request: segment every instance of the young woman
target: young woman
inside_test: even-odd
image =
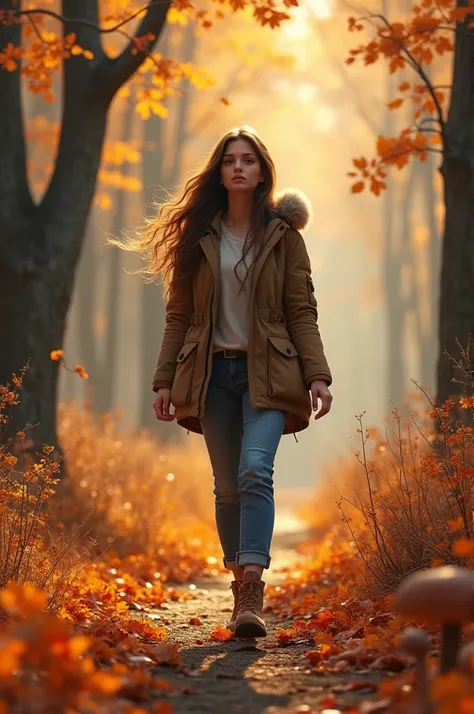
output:
[[[228,627],[239,637],[258,637],[267,635],[263,614],[263,570],[269,567],[274,518],[273,470],[275,454],[282,434],[294,433],[308,427],[312,406],[318,419],[329,411],[332,399],[329,389],[331,374],[325,357],[317,322],[317,310],[308,255],[300,232],[309,219],[309,206],[302,195],[292,191],[275,198],[275,167],[264,144],[253,130],[247,127],[231,131],[220,139],[203,170],[187,184],[180,200],[163,206],[157,220],[149,225],[141,239],[140,248],[148,252],[150,274],[164,273],[168,286],[166,324],[153,385],[155,414],[160,421],[176,421],[184,428],[204,435],[214,475],[216,521],[226,567],[233,572],[234,609]]]

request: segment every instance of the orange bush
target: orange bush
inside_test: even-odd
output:
[[[199,574],[215,572],[220,562],[213,512],[211,472],[206,452],[184,443],[162,446],[151,434],[123,428],[113,416],[98,417],[89,411],[73,405],[59,409],[59,432],[62,445],[66,452],[67,486],[61,493],[58,514],[68,529],[90,516],[96,553],[107,552],[121,558],[134,557],[133,571],[137,573],[138,564],[142,562],[144,570],[159,571],[161,580],[185,581]]]
[[[10,384],[0,388],[0,425],[3,437],[0,447],[0,638],[3,654],[0,669],[0,710],[20,714],[32,711],[32,702],[38,714],[105,712],[171,714],[173,707],[165,701],[152,703],[152,699],[172,692],[169,682],[154,677],[153,668],[157,663],[180,664],[178,646],[167,643],[166,629],[143,615],[171,599],[193,598],[166,585],[169,580],[184,582],[197,575],[217,572],[217,544],[211,507],[212,491],[208,486],[209,469],[202,453],[191,453],[190,447],[162,449],[150,435],[120,430],[111,417],[96,421],[91,413],[71,407],[61,409],[60,430],[66,452],[68,480],[56,494],[60,464],[51,459],[48,446],[36,460],[28,452],[28,435],[22,432],[7,438],[10,410],[16,406],[24,372]],[[87,525],[89,542],[83,539]],[[146,703],[146,711],[136,703]]]
[[[359,427],[362,447],[357,459],[361,467],[361,480],[359,488],[349,495],[345,491],[338,504],[363,562],[369,588],[390,593],[405,575],[417,569],[449,563],[472,565],[474,555],[472,486],[474,479],[474,429],[452,417],[459,410],[473,409],[470,400],[463,396],[456,401],[450,400],[440,407],[430,401],[424,420],[419,420],[411,413],[411,421],[403,425],[401,417],[396,409],[393,413],[393,426],[386,428],[384,435],[364,429],[360,418]],[[362,521],[364,526],[357,528],[350,519],[354,512]],[[369,454],[368,443],[373,442],[373,448]]]
[[[287,571],[287,578],[281,585],[268,589],[270,608],[286,622],[276,635],[280,646],[295,642],[306,642],[308,662],[318,673],[344,672],[353,669],[375,671],[403,671],[411,661],[397,650],[398,634],[408,623],[394,614],[392,593],[403,577],[413,570],[433,565],[455,563],[472,567],[474,555],[472,487],[474,479],[474,431],[472,427],[473,395],[469,394],[440,406],[433,404],[426,392],[420,389],[420,396],[428,406],[418,414],[413,409],[405,423],[396,409],[383,434],[374,429],[365,429],[359,416],[361,450],[351,462],[342,460],[331,469],[332,480],[323,479],[311,503],[301,511],[314,535],[300,549],[301,561]],[[472,701],[472,687],[460,674],[454,683],[443,677],[436,678],[432,693],[444,714],[459,712]],[[379,696],[392,704],[386,710],[393,714],[406,711],[411,704],[415,683],[412,672],[379,687]],[[432,652],[436,651],[440,644],[435,630],[430,633]],[[466,641],[472,640],[474,630],[466,628]],[[468,379],[464,384],[468,392],[473,389]]]
[[[26,367],[18,376],[14,376],[12,385],[0,385],[0,426],[2,430],[2,439],[0,443],[0,589],[5,587],[9,582],[28,583],[48,593],[47,607],[51,610],[59,609],[67,594],[69,585],[83,565],[86,553],[79,545],[79,531],[72,531],[67,537],[61,534],[55,535],[50,528],[50,517],[46,509],[57,483],[60,463],[50,458],[52,448],[44,447],[39,457],[35,461],[28,453],[28,436],[25,432],[9,435],[10,417],[11,411],[18,403],[23,379],[26,372]],[[44,547],[48,540],[48,548]]]

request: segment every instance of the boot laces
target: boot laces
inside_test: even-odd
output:
[[[231,616],[231,620],[235,620],[239,608],[240,602],[240,591],[242,586],[240,582],[235,584],[231,585],[234,597],[234,606],[233,611]]]
[[[262,592],[261,583],[254,581],[244,582],[241,589],[240,596],[241,601],[240,608],[243,611],[252,611],[256,613],[260,612],[262,604]]]

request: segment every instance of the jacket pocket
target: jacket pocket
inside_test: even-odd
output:
[[[268,392],[269,396],[278,397],[287,399],[299,391],[301,384],[301,373],[297,351],[290,339],[278,336],[268,336],[268,362],[267,366],[268,374]]]
[[[189,342],[184,344],[179,353],[177,359],[177,364],[171,392],[171,402],[176,407],[183,406],[187,404],[191,401],[192,389],[198,342]]]

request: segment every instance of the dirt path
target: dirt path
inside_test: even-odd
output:
[[[178,668],[158,667],[160,674],[170,681],[182,693],[171,699],[176,714],[199,714],[243,712],[247,714],[286,714],[296,712],[321,712],[321,699],[331,694],[331,687],[349,682],[349,676],[339,677],[317,674],[309,668],[305,653],[310,647],[306,644],[297,644],[285,647],[277,646],[275,634],[280,627],[291,627],[291,622],[278,619],[270,613],[265,614],[269,634],[267,638],[247,641],[234,639],[223,643],[209,641],[209,635],[219,623],[224,626],[231,610],[232,597],[228,578],[196,582],[198,600],[171,604],[171,608],[164,616],[170,642],[179,643],[183,664]],[[265,581],[274,584],[281,578],[275,569],[295,560],[294,544],[306,538],[305,533],[297,529],[292,532],[280,521],[282,527],[275,534],[272,548],[274,569],[265,573]],[[362,692],[344,699],[346,705],[361,699]],[[203,623],[200,627],[188,625],[191,617],[199,617]]]

